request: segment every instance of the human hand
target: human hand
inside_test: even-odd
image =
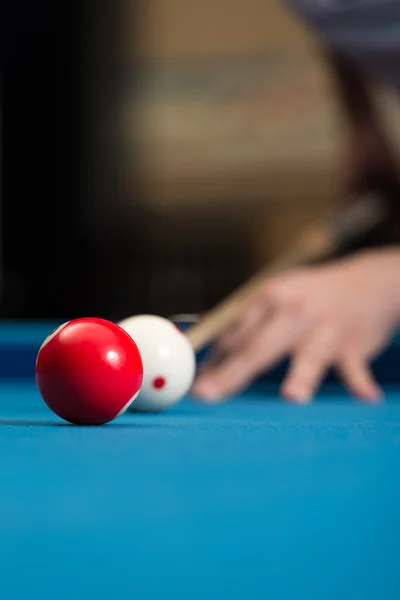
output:
[[[385,346],[397,326],[400,316],[400,249],[383,249],[385,250],[364,252],[325,266],[304,268],[263,282],[251,298],[244,302],[238,320],[215,341],[212,357],[200,373],[193,386],[193,395],[205,401],[216,402],[238,392],[264,371],[273,367],[287,355],[291,355],[291,363],[281,389],[282,395],[288,400],[301,403],[309,402],[316,392],[328,368],[335,367],[350,392],[361,399],[372,402],[381,399],[382,392],[372,374],[369,363]]]

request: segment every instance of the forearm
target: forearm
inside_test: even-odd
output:
[[[339,103],[339,107],[346,123],[348,134],[349,158],[353,171],[353,179],[350,178],[349,189],[343,189],[343,198],[346,202],[346,192],[350,197],[360,194],[377,193],[385,202],[388,209],[388,217],[373,231],[343,251],[347,252],[362,247],[384,246],[399,243],[400,239],[400,188],[397,158],[388,135],[384,128],[381,116],[368,82],[357,68],[348,58],[336,52],[326,51],[325,55],[332,74],[334,87]]]
[[[336,51],[326,50],[325,56],[332,73],[333,81],[343,114],[349,126],[357,129],[369,125],[380,126],[380,120],[375,102],[367,81],[361,72],[353,64],[349,58]]]

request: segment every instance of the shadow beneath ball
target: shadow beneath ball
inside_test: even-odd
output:
[[[0,419],[0,426],[13,426],[32,427],[36,426],[37,427],[63,427],[68,426],[71,424],[61,422],[39,421],[34,419],[30,420],[13,418]]]
[[[125,423],[108,423],[104,425],[78,425],[66,422],[58,422],[31,420],[13,418],[0,419],[0,427],[4,426],[7,427],[46,427],[55,428],[60,427],[65,428],[88,429],[113,429],[117,428],[121,429],[133,429],[160,428],[161,424]]]

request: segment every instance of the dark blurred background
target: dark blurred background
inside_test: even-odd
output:
[[[117,319],[135,313],[150,312],[165,315],[206,310],[278,251],[315,213],[331,203],[332,177],[339,135],[335,106],[320,60],[305,32],[276,1],[213,0],[82,1],[49,0],[13,2],[6,0],[1,7],[2,215],[1,220],[1,318],[69,318],[85,314]]]
[[[86,272],[88,265],[85,236],[80,216],[81,204],[80,169],[83,151],[81,142],[84,138],[80,119],[83,96],[80,87],[83,51],[82,37],[83,15],[77,2],[46,1],[30,2],[12,2],[7,0],[1,4],[1,49],[2,173],[2,285],[1,312],[4,317],[32,317],[45,318],[80,310],[88,300]]]

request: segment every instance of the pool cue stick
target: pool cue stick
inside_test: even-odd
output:
[[[305,265],[312,262],[328,258],[345,243],[353,240],[370,230],[383,221],[386,215],[386,204],[377,196],[367,196],[319,219],[304,231],[293,246],[287,251],[259,271],[242,286],[235,291],[219,304],[208,312],[205,317],[191,327],[186,334],[194,350],[198,351],[218,336],[228,325],[232,323],[240,310],[243,302],[257,287],[265,279],[284,272],[289,269]]]

